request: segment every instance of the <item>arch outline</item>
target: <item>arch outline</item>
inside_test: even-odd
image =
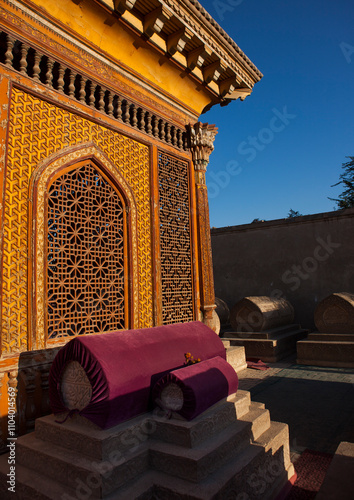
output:
[[[135,197],[131,188],[117,166],[112,163],[99,147],[94,142],[90,142],[66,148],[48,157],[37,165],[31,177],[29,189],[30,197],[29,201],[30,241],[29,247],[30,262],[28,268],[29,274],[28,278],[29,288],[29,323],[28,327],[29,335],[28,342],[29,350],[47,348],[45,325],[45,270],[46,266],[45,259],[45,210],[47,191],[50,181],[57,172],[79,162],[89,160],[93,162],[101,173],[109,179],[123,197],[126,204],[127,212],[128,246],[128,271],[129,291],[128,296],[130,317],[128,322],[131,329],[138,326],[139,320],[138,254],[137,209]],[[66,338],[62,343],[67,343]]]

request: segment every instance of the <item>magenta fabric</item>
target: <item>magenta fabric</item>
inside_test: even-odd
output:
[[[188,366],[172,371],[160,379],[154,386],[152,396],[157,405],[161,405],[160,397],[163,389],[171,383],[177,384],[182,390],[184,401],[182,409],[175,412],[190,421],[219,401],[236,392],[238,388],[238,377],[232,366],[224,359],[218,356],[193,365]]]
[[[157,380],[170,371],[183,366],[184,360],[184,353],[189,352],[196,358],[206,360],[217,356],[226,359],[225,349],[221,340],[210,328],[200,322],[191,322],[144,329],[119,331],[105,334],[74,338],[59,351],[51,367],[49,379],[49,394],[52,411],[56,414],[68,411],[62,400],[60,388],[62,375],[68,361],[78,361],[84,369],[93,389],[92,398],[88,406],[80,411],[81,415],[103,428],[108,428],[145,412],[151,408],[151,388]]]
[[[270,368],[268,365],[267,365],[261,360],[254,361],[253,359],[249,359],[247,358],[246,360],[247,364],[247,368],[249,368],[261,370],[266,370]]]

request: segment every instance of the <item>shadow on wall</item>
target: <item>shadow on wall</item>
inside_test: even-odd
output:
[[[333,212],[222,228],[214,228],[211,231],[215,287],[215,294],[226,302],[230,308],[245,296],[265,296],[288,299],[295,309],[295,322],[300,324],[305,328],[314,329],[314,312],[317,305],[323,298],[335,292],[347,292],[354,293],[354,208]]]

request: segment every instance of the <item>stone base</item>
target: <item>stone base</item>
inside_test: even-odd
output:
[[[317,495],[316,500],[353,500],[353,482],[354,460],[354,443],[342,442],[338,447],[331,463],[327,471],[325,478]]]
[[[230,342],[222,339],[226,350],[226,357],[227,361],[234,369],[238,373],[247,368],[245,349],[243,346],[230,346]]]
[[[189,423],[151,412],[108,430],[102,430],[80,417],[75,417],[62,424],[56,422],[56,418],[52,415],[36,420],[35,432],[21,437],[16,442],[16,496],[8,491],[7,476],[9,472],[8,455],[0,456],[0,498],[4,500],[16,498],[26,500],[72,500],[77,498],[115,500],[149,500],[155,498],[170,500],[201,500],[235,498],[242,493],[245,498],[270,500],[276,497],[295,472],[290,459],[288,425],[270,421],[269,413],[261,403],[251,403],[249,392],[240,390],[236,394],[217,404]]]
[[[306,340],[299,341],[297,344],[297,363],[307,365],[330,367],[354,368],[354,334],[334,334],[310,333]]]
[[[289,325],[277,328],[260,332],[226,332],[222,340],[229,341],[231,346],[244,346],[247,358],[257,358],[265,362],[275,362],[296,352],[296,344],[298,340],[305,338],[309,330],[301,329],[300,325]]]

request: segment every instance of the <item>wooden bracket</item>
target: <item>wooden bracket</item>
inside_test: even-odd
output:
[[[197,67],[201,67],[203,64],[206,58],[212,54],[212,50],[204,44],[200,46],[187,53],[187,66],[191,71]]]
[[[228,100],[232,99],[233,100],[239,99],[242,101],[249,95],[251,94],[252,90],[253,89],[247,88],[237,88],[227,95],[225,96],[227,99]]]
[[[203,73],[204,81],[208,84],[214,80],[214,81],[218,80],[221,75],[227,68],[227,64],[220,60],[219,60],[203,68]]]
[[[168,36],[167,43],[167,51],[170,55],[174,55],[177,51],[182,52],[187,42],[191,39],[193,35],[192,31],[186,28],[182,28],[182,29]]]
[[[151,37],[155,33],[159,33],[162,29],[166,21],[172,17],[172,12],[168,10],[165,6],[160,5],[159,7],[144,16],[143,26],[144,28],[144,33],[147,37]]]
[[[238,82],[237,81],[236,75],[235,75],[220,82],[219,83],[219,92],[221,97],[225,97],[228,94],[234,91],[236,87]]]
[[[136,2],[136,0],[114,0],[114,10],[120,14],[122,15],[127,10],[131,10],[134,6]]]

